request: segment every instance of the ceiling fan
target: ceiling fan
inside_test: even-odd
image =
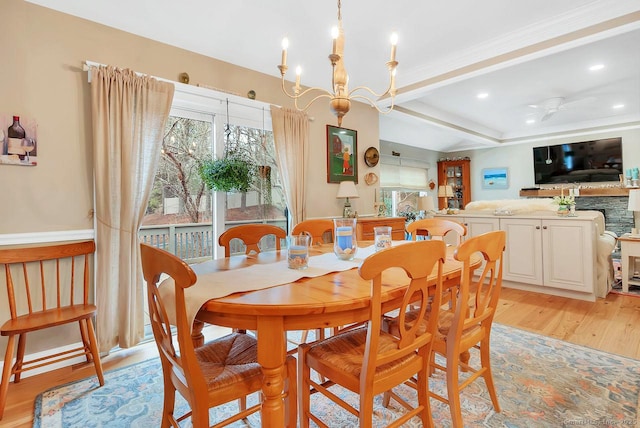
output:
[[[567,101],[564,97],[554,97],[543,101],[538,104],[529,104],[530,108],[539,109],[543,112],[540,121],[546,121],[559,111],[563,111],[581,104],[595,100],[595,97],[589,97]]]

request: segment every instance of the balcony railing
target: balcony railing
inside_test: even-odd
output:
[[[212,224],[202,223],[187,223],[183,224],[141,226],[139,233],[141,242],[163,249],[188,262],[195,262],[213,258],[217,244],[217,238],[213,233]],[[231,253],[244,253],[245,249],[243,244],[235,240],[231,244]],[[277,219],[267,220],[266,223],[285,228],[286,219]],[[235,221],[225,223],[225,229],[241,224],[253,223],[257,221]],[[267,249],[275,249],[275,242],[272,238],[263,242]]]

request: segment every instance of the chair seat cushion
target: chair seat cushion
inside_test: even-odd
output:
[[[324,366],[343,372],[354,379],[358,379],[362,370],[363,358],[366,346],[367,328],[363,327],[341,333],[311,345],[307,354],[307,364],[313,368]],[[378,351],[382,353],[397,349],[397,338],[385,332],[381,332]],[[392,368],[397,369],[400,365],[409,364],[415,359],[416,355],[409,355],[377,368],[376,376],[383,375]]]
[[[96,311],[96,305],[82,305],[74,305],[61,308],[55,308],[23,315],[20,316],[13,320],[6,321],[0,328],[0,335],[5,336],[18,334],[73,322],[92,316]]]
[[[247,382],[250,377],[262,377],[261,367],[257,362],[257,342],[255,338],[247,334],[234,333],[207,343],[200,347],[195,349],[196,357],[200,364],[204,376],[207,382],[208,389],[220,389],[240,381]]]

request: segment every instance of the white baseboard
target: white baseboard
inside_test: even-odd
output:
[[[59,242],[89,239],[94,239],[95,233],[93,229],[85,229],[81,230],[70,230],[64,231],[42,232],[19,233],[13,234],[0,234],[0,245],[13,245],[30,244],[54,242]]]

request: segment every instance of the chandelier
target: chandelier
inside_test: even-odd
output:
[[[317,100],[323,98],[329,98],[331,109],[338,119],[338,126],[341,127],[342,119],[348,112],[351,106],[351,100],[364,100],[383,114],[389,113],[394,107],[393,101],[396,94],[395,81],[396,68],[399,63],[395,60],[397,39],[397,34],[393,33],[391,37],[391,54],[390,59],[386,64],[389,71],[389,84],[385,92],[379,94],[365,86],[360,86],[348,91],[349,78],[344,65],[344,35],[341,16],[341,1],[337,0],[338,10],[337,17],[339,26],[332,28],[333,48],[329,58],[332,68],[332,91],[321,88],[311,87],[301,92],[300,86],[301,74],[300,65],[296,69],[296,80],[292,95],[285,89],[285,75],[288,68],[286,64],[288,44],[288,39],[284,38],[282,42],[282,56],[281,63],[278,67],[281,73],[282,85],[282,90],[288,97],[293,99],[296,109],[304,111]],[[362,93],[366,91],[373,97],[379,98],[390,94],[392,104],[386,109],[381,109],[372,98]],[[311,96],[317,94],[303,107],[298,106],[298,101],[307,95]]]

